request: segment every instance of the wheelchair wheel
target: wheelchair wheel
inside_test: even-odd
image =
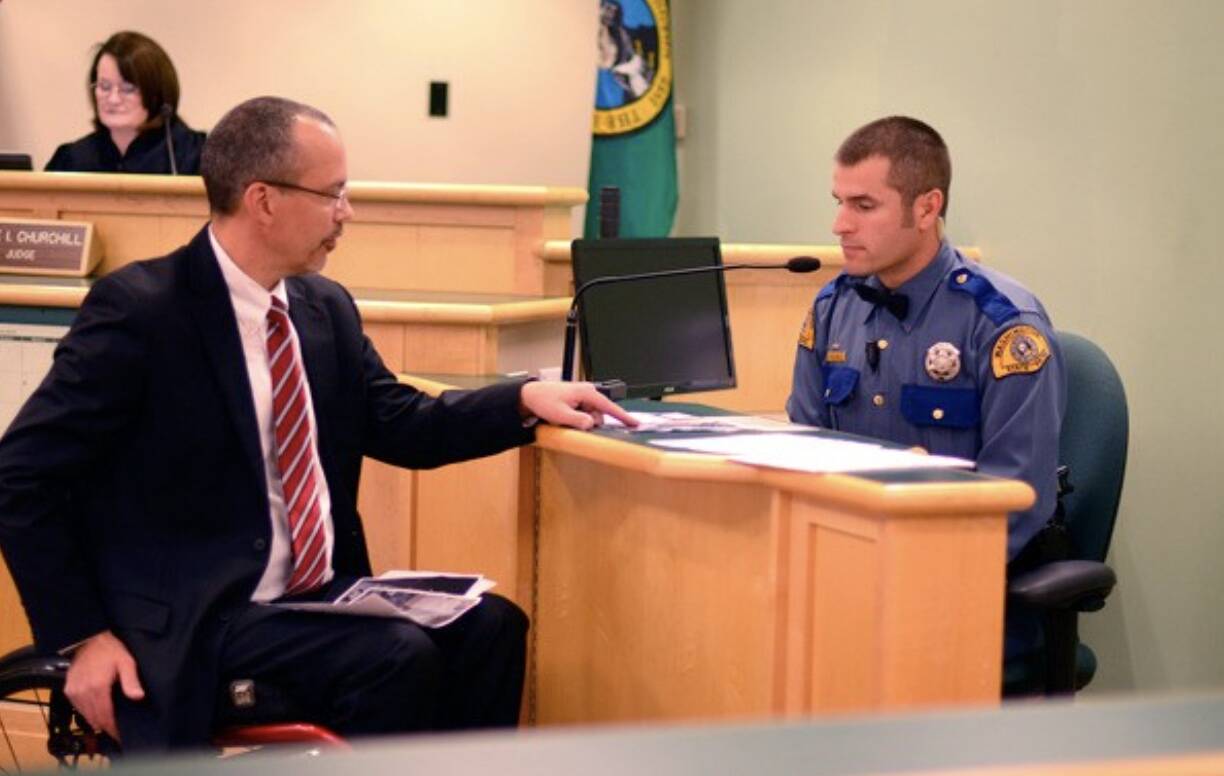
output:
[[[57,766],[75,768],[79,765],[103,765],[117,749],[110,737],[95,731],[74,710],[62,692],[68,661],[64,658],[40,656],[27,647],[0,657],[0,774],[7,775],[41,770]]]

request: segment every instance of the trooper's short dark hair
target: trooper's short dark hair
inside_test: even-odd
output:
[[[882,156],[890,161],[888,184],[900,193],[905,207],[911,207],[917,196],[937,188],[944,195],[940,217],[946,216],[948,206],[951,177],[951,164],[948,149],[938,132],[922,121],[904,116],[891,116],[874,121],[856,130],[842,143],[835,157],[836,162],[843,166],[853,166],[872,156]]]
[[[334,123],[326,114],[310,106],[280,97],[265,96],[247,100],[226,113],[208,134],[202,153],[201,170],[211,211],[216,214],[230,215],[237,211],[246,188],[255,180],[292,181],[301,173],[293,130],[297,117],[312,119],[333,127]]]

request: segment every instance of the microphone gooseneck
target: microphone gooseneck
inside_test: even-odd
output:
[[[172,136],[171,126],[175,108],[169,104],[163,104],[160,113],[163,120],[163,124],[168,152],[169,163],[171,175],[178,175],[176,157]]]
[[[576,290],[567,314],[563,348],[561,381],[571,381],[573,377],[573,366],[578,317],[579,304],[582,297],[589,289],[597,286],[618,283],[715,272],[722,272],[740,269],[782,269],[797,273],[807,273],[820,269],[821,263],[819,259],[808,256],[792,257],[782,264],[754,263],[743,263],[685,268],[619,275],[603,276],[592,279],[580,285]]]

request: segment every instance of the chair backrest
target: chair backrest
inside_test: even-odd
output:
[[[1068,383],[1067,409],[1061,431],[1060,450],[1061,462],[1070,467],[1070,480],[1075,490],[1064,498],[1067,525],[1072,539],[1074,558],[1104,562],[1114,528],[1126,466],[1129,425],[1126,397],[1120,376],[1104,352],[1088,339],[1070,332],[1057,332],[1064,359]]]

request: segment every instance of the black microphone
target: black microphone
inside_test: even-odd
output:
[[[599,238],[615,238],[619,236],[620,214],[620,188],[615,186],[605,186],[600,188],[599,207]]]
[[[161,108],[160,112],[163,122],[168,153],[171,175],[178,175],[174,145],[172,138],[171,125],[174,109],[172,105],[165,103]]]
[[[624,282],[690,275],[711,272],[722,272],[740,269],[782,269],[797,273],[808,273],[818,270],[821,266],[820,259],[808,256],[799,256],[792,258],[781,264],[767,263],[743,263],[695,267],[599,277],[591,279],[577,288],[567,315],[563,350],[562,381],[571,381],[573,377],[573,366],[578,316],[579,303],[583,295],[590,289],[597,286]]]
[[[807,256],[797,256],[788,260],[783,266],[790,271],[796,273],[807,273],[819,270],[822,265],[818,258]]]

